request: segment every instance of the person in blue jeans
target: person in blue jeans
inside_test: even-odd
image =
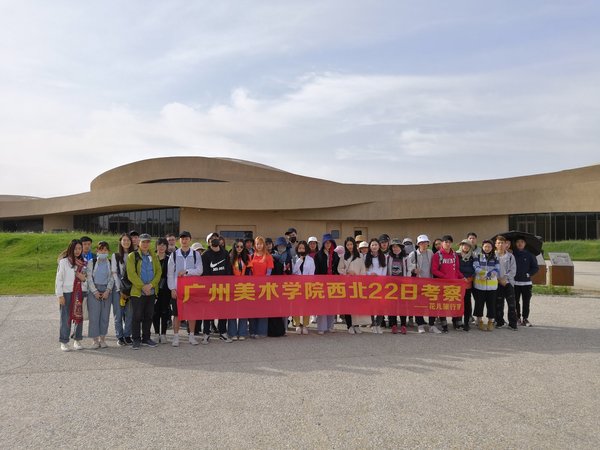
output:
[[[59,255],[57,272],[55,282],[55,293],[58,299],[60,311],[60,322],[59,337],[60,347],[62,351],[70,351],[68,344],[70,339],[71,328],[71,324],[75,322],[74,344],[73,349],[82,351],[83,347],[81,344],[82,336],[83,312],[83,300],[86,289],[86,276],[85,272],[86,264],[82,255],[82,242],[74,238],[70,243],[66,250]]]
[[[131,239],[127,233],[123,233],[119,240],[119,250],[112,255],[111,262],[111,269],[114,281],[114,287],[111,293],[111,301],[113,310],[115,334],[119,346],[132,345],[131,333],[132,325],[132,312],[131,303],[128,296],[121,292],[121,276],[125,270],[126,261],[128,253],[132,250],[132,243]]]
[[[89,317],[89,323],[88,336],[93,339],[92,349],[105,348],[108,346],[105,339],[108,331],[111,303],[110,301],[111,293],[114,283],[109,260],[109,247],[108,243],[104,241],[100,241],[97,245],[97,253],[95,257],[87,263],[87,277],[88,289],[87,302]]]

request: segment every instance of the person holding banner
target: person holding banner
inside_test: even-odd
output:
[[[344,255],[340,259],[338,266],[338,273],[341,275],[366,275],[366,270],[363,259],[360,255],[355,240],[351,237],[347,237],[344,245],[345,251]],[[370,323],[370,316],[350,315],[344,315],[345,320],[349,334],[361,334],[360,324],[363,322]]]
[[[293,266],[292,273],[295,275],[314,275],[315,271],[315,264],[313,258],[308,255],[308,243],[305,241],[299,241],[295,249],[296,253],[296,257]],[[293,316],[293,325],[295,328],[297,334],[310,334],[308,329],[310,320],[310,315],[305,316]]]
[[[387,273],[387,267],[386,257],[381,248],[378,240],[374,238],[369,241],[369,253],[366,254],[365,261],[366,275],[385,276]],[[375,334],[383,334],[382,325],[384,315],[377,315],[371,331]]]
[[[316,267],[315,274],[320,275],[338,275],[339,255],[334,251],[336,244],[331,234],[324,234],[322,240],[323,244],[321,249],[317,254],[315,260],[315,265]],[[334,325],[335,315],[321,315],[317,317],[317,328],[318,334],[322,335],[326,332],[335,332]]]
[[[267,250],[265,239],[261,236],[257,236],[255,239],[255,251],[248,265],[252,272],[252,276],[270,276],[274,266],[273,258]],[[257,339],[267,337],[268,331],[268,318],[251,318],[249,321],[250,337]]]
[[[203,267],[201,256],[198,252],[190,248],[191,238],[191,233],[183,230],[180,234],[180,248],[170,255],[167,266],[167,283],[168,287],[171,291],[171,306],[173,318],[173,335],[172,347],[179,347],[179,341],[180,321],[178,316],[177,293],[177,282],[179,277],[192,276],[198,276],[202,275]],[[196,320],[188,320],[190,332],[189,337],[189,343],[192,345],[199,345],[194,335]]]
[[[230,258],[233,274],[233,275],[237,277],[250,275],[250,270],[248,266],[250,260],[250,256],[244,240],[239,239],[234,244],[230,252]],[[248,335],[248,319],[244,318],[237,319],[228,319],[227,324],[227,331],[230,338],[234,340],[244,341]]]
[[[404,277],[409,276],[408,263],[408,257],[405,251],[405,245],[398,239],[392,239],[390,246],[390,252],[388,256],[387,271],[387,275],[392,276],[400,276]],[[398,334],[397,320],[397,316],[389,316],[389,321],[393,334]],[[400,316],[401,324],[400,334],[406,334],[407,316]]]
[[[420,278],[431,278],[431,263],[433,256],[433,252],[429,248],[429,240],[428,236],[423,234],[418,236],[417,241],[417,249],[409,254],[408,268],[412,276]],[[418,327],[418,333],[425,333],[425,321],[422,315],[414,317]],[[439,330],[434,326],[430,331],[439,333]]]
[[[453,238],[449,235],[442,236],[442,245],[439,251],[433,255],[431,266],[431,271],[434,277],[434,278],[455,280],[453,279],[464,279],[463,275],[460,271],[460,263],[457,255],[452,248]],[[439,317],[442,328],[442,333],[448,333],[447,317]],[[430,326],[435,326],[430,316]]]

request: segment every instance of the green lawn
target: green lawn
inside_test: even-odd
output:
[[[81,233],[60,233],[56,234],[28,233],[0,233],[0,295],[50,294],[54,292],[54,280],[56,272],[58,254],[67,247],[70,240],[81,237]],[[545,255],[549,252],[565,252],[570,253],[573,260],[588,261],[600,261],[600,241],[568,241],[544,244]],[[111,252],[118,248],[118,235],[104,235],[88,234],[96,244],[100,239],[108,242],[111,248]]]

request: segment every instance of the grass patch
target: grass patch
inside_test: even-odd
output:
[[[573,261],[600,261],[600,240],[569,240],[571,241],[548,242],[544,243],[543,247],[546,258],[549,252],[569,253]]]
[[[573,295],[572,288],[565,286],[553,286],[533,285],[533,294],[545,295],[562,296],[566,296]]]

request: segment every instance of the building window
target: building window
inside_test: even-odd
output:
[[[336,229],[331,230],[331,233],[330,233],[333,239],[339,239],[340,237],[340,230]]]
[[[585,212],[581,213],[560,213],[527,214],[515,215],[509,216],[509,228],[512,230],[525,231],[541,237],[546,241],[581,240],[598,239],[600,226],[600,213]]]
[[[135,230],[141,233],[147,233],[154,237],[165,236],[168,232],[179,233],[180,212],[179,208],[165,208],[163,209],[155,209],[136,211],[122,211],[110,213],[96,214],[78,215],[74,217],[74,228],[83,231],[97,233],[109,233],[118,234]]]
[[[0,221],[0,230],[6,232],[43,232],[43,219],[39,218],[40,219],[32,219],[10,220],[6,220]]]
[[[160,179],[145,181],[139,184],[144,184],[167,183],[191,183],[212,182],[226,182],[222,180],[207,179],[201,178],[171,178],[169,179]]]
[[[253,239],[253,231],[247,230],[243,231],[235,230],[223,230],[218,233],[228,241],[233,241],[241,239]]]

